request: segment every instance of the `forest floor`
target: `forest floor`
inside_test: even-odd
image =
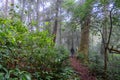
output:
[[[81,60],[79,60],[74,56],[72,57],[70,57],[70,63],[72,67],[79,76],[80,74],[80,79],[83,80],[96,80],[95,76],[91,75],[89,71],[88,67],[84,66],[80,61]]]

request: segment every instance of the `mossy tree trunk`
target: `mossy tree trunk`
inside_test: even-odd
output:
[[[85,18],[87,19],[85,20],[82,27],[81,28],[81,39],[80,44],[79,53],[84,54],[84,60],[87,64],[88,62],[88,58],[89,44],[89,36],[90,22],[90,17],[89,16]]]

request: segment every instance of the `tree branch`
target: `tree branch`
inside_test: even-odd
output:
[[[112,15],[113,7],[110,12],[110,17],[109,15],[110,21],[110,32],[108,37],[107,48],[109,46],[110,40],[111,38],[113,25],[112,20]]]
[[[120,54],[120,50],[114,49],[112,48],[114,47],[110,48],[108,46],[108,49],[110,52],[113,51],[117,53],[118,54]]]

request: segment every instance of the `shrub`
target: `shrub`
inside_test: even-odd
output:
[[[7,69],[1,65],[0,66],[0,80],[31,80],[31,76],[28,72],[24,71],[21,71],[18,69],[17,68],[13,70],[14,69],[10,70]]]
[[[16,76],[15,79],[20,77],[19,75],[23,76],[27,76],[25,71],[29,72],[33,76],[32,79],[41,80],[65,80],[70,79],[73,73],[70,68],[69,69],[65,63],[67,63],[68,53],[68,51],[63,47],[59,47],[55,48],[54,45],[53,40],[53,36],[52,36],[47,32],[49,31],[45,31],[37,32],[39,31],[29,32],[29,31],[19,20],[17,21],[6,19],[0,19],[0,54],[0,62],[3,66],[7,68],[7,72],[12,72],[13,75]],[[2,75],[6,73],[1,73],[0,76],[5,77]],[[22,74],[24,74],[26,75],[22,75]],[[11,75],[10,73],[9,75]],[[12,78],[14,78],[13,76]],[[24,72],[21,72],[22,71]]]
[[[101,58],[103,57],[97,54],[93,53],[89,55],[90,64],[88,65],[91,72],[92,73],[94,73],[92,74],[96,76],[98,80],[103,80],[104,74],[104,64],[103,60],[105,59]],[[107,70],[107,79],[110,80],[119,80],[120,78],[119,73],[120,75],[120,66],[119,59],[120,61],[120,56],[119,56],[108,54],[108,63],[107,67],[108,65]]]

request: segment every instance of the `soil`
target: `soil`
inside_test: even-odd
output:
[[[74,56],[72,57],[70,57],[70,63],[72,67],[79,76],[80,74],[80,79],[83,80],[96,80],[96,77],[89,73],[91,72],[89,71],[88,67],[84,66],[80,61],[81,60],[79,60]]]

